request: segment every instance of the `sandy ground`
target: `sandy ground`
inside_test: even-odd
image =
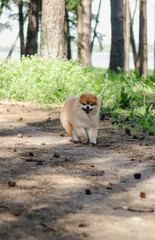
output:
[[[154,135],[143,132],[127,134],[122,130],[116,130],[112,124],[110,118],[105,117],[104,121],[100,121],[98,142],[97,146],[93,146],[80,144],[74,144],[69,141],[70,139],[62,128],[59,119],[60,110],[49,110],[27,103],[0,100],[0,239],[7,240],[81,240],[85,239],[92,240],[129,240],[133,239],[138,240],[155,240],[155,149],[154,147],[155,139]]]

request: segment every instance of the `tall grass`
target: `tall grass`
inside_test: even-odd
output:
[[[69,95],[80,94],[83,92],[92,92],[96,94],[99,92],[102,86],[103,77],[103,73],[99,71],[94,68],[82,68],[79,63],[65,60],[56,60],[52,61],[34,57],[30,59],[28,58],[23,58],[22,61],[9,60],[8,62],[2,60],[0,70],[0,97],[3,98],[15,99],[29,101],[33,102],[38,104],[45,105],[53,103],[59,103],[63,102],[65,98]]]
[[[146,130],[149,130],[151,126],[151,131],[155,131],[152,125],[147,123],[151,118],[151,124],[154,120],[153,116],[154,112],[153,108],[154,96],[154,89],[155,83],[154,76],[150,76],[146,78],[140,77],[136,72],[116,74],[106,70],[91,67],[83,68],[81,67],[80,63],[66,60],[47,60],[36,57],[28,58],[23,57],[21,61],[14,60],[0,61],[0,98],[16,99],[20,100],[29,101],[41,105],[49,106],[53,103],[61,103],[70,95],[78,95],[89,92],[98,95],[101,100],[102,104],[101,112],[104,113],[108,111],[118,117],[127,116],[131,119],[139,117],[142,120],[147,119]]]

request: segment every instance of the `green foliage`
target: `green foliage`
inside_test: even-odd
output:
[[[142,129],[146,131],[155,133],[155,110],[152,110],[153,103],[150,107],[149,104],[145,104],[144,107],[141,108],[141,112],[140,109],[137,114],[133,115],[131,119],[133,119],[135,122],[135,129]]]
[[[82,0],[66,0],[66,4],[68,8],[68,10],[75,12],[76,12],[76,10],[78,6],[78,5],[82,5]]]
[[[131,96],[127,96],[129,95],[125,92],[125,88],[123,86],[121,89],[120,100],[119,98],[120,107],[123,109],[131,107],[130,106],[130,104]]]
[[[9,0],[0,0],[0,16],[2,13],[2,11],[4,7],[8,8],[9,10]]]
[[[42,59],[37,57],[27,58],[23,57],[21,61],[10,60],[6,61],[1,61],[0,72],[0,97],[3,98],[15,99],[29,101],[44,105],[47,105],[53,103],[59,103],[64,101],[68,95],[78,95],[84,92],[92,92],[96,95],[99,91],[103,76],[103,74],[93,68],[82,68],[78,62],[74,62],[65,60],[54,60],[54,61]],[[99,85],[95,82],[97,78]]]
[[[49,106],[53,103],[61,103],[70,95],[79,95],[82,93],[94,93],[101,99],[101,114],[103,113],[110,112],[117,120],[119,127],[123,119],[128,118],[129,122],[134,123],[134,126],[149,131],[155,131],[154,114],[153,106],[154,100],[154,79],[151,75],[147,78],[138,77],[140,76],[136,72],[115,74],[115,73],[101,69],[94,68],[92,67],[82,68],[79,62],[76,62],[64,60],[55,60],[43,59],[36,57],[29,58],[23,57],[21,61],[11,60],[3,61],[5,60],[0,61],[0,98],[16,99],[33,102],[37,104]]]

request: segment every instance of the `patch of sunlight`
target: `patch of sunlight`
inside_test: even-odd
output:
[[[5,224],[9,222],[17,221],[17,217],[12,215],[13,214],[5,213],[1,213],[0,216],[0,225],[4,224],[5,222]]]
[[[23,204],[25,203],[33,200],[33,196],[30,195],[27,191],[22,189],[13,188],[8,190],[7,188],[4,192],[3,190],[3,196],[7,202],[15,203],[16,204]]]
[[[137,217],[133,216],[133,217],[117,215],[106,214],[104,213],[103,215],[102,209],[100,214],[98,214],[85,212],[83,213],[71,214],[65,215],[65,217],[59,219],[57,222],[58,225],[63,225],[67,231],[73,231],[77,233],[82,233],[83,231],[83,227],[79,228],[79,224],[86,224],[86,229],[92,239],[98,240],[103,239],[138,239],[136,240],[142,239],[140,240],[148,239],[153,240],[155,235],[154,220],[154,218],[152,219],[141,217]],[[114,236],[114,238],[109,238],[109,236]],[[92,205],[90,204],[89,208],[91,209]]]
[[[38,205],[34,205],[28,210],[39,210],[49,208],[49,205],[45,204],[36,204]]]
[[[75,189],[79,188],[84,187],[89,184],[89,183],[90,182],[85,179],[75,176],[70,176],[66,174],[58,174],[54,172],[54,173],[51,174],[47,173],[35,176],[31,176],[31,179],[33,178],[33,180],[30,180],[26,179],[23,181],[22,185],[29,186],[33,185],[38,186],[39,184],[39,186],[44,188],[48,187],[49,188],[55,186],[60,189],[68,189],[73,188],[71,189],[77,188]]]
[[[36,146],[40,145],[44,145],[46,148],[46,145],[58,146],[66,144],[72,144],[68,141],[69,139],[69,137],[65,137],[55,136],[55,134],[51,133],[50,134],[45,132],[39,132],[38,136],[36,136],[34,132],[32,135],[32,138],[31,138],[24,136],[25,138],[26,141],[27,139],[26,145],[38,145]]]

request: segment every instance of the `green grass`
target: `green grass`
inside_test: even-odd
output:
[[[30,58],[23,58],[22,61],[10,60],[5,61],[3,60],[0,61],[0,98],[14,99],[32,102],[41,105],[49,106],[53,103],[61,103],[70,95],[78,95],[89,92],[98,95],[102,103],[101,114],[109,113],[117,119],[119,125],[128,117],[129,123],[134,121],[135,128],[155,132],[154,111],[153,107],[154,97],[154,89],[155,83],[154,76],[150,76],[146,78],[140,77],[136,72],[115,74],[107,70],[100,69],[91,67],[83,68],[81,66],[78,62],[63,60],[47,60],[36,57]]]

